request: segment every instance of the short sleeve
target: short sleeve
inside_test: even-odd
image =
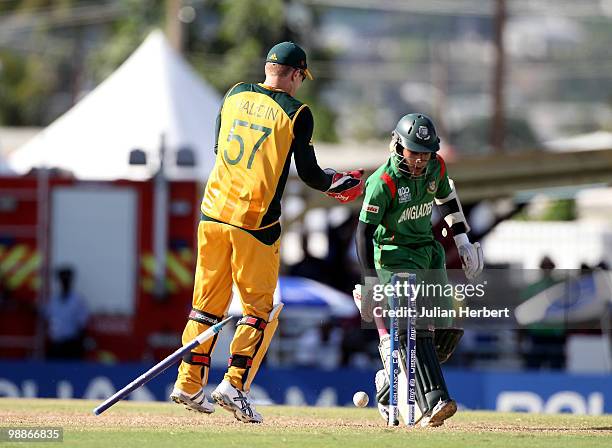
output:
[[[443,199],[447,197],[451,194],[452,190],[450,185],[445,163],[441,156],[437,155],[437,160],[440,165],[440,169],[438,177],[438,187],[435,196],[438,199]]]
[[[391,197],[389,192],[388,187],[384,181],[374,174],[366,181],[365,195],[359,218],[359,220],[368,224],[380,224],[383,218],[383,216],[391,201]]]

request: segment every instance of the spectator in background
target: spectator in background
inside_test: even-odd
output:
[[[48,333],[49,343],[47,357],[51,359],[81,359],[85,353],[83,343],[85,334],[85,330],[89,315],[87,305],[84,299],[73,290],[73,284],[75,276],[74,271],[71,267],[65,266],[56,270],[56,277],[60,286],[59,294],[52,297],[47,304],[45,310],[45,315],[48,325]]]
[[[329,285],[350,295],[355,285],[361,280],[361,273],[357,264],[350,258],[350,252],[354,247],[354,239],[355,231],[358,221],[358,214],[343,209],[341,210],[346,212],[346,217],[339,222],[334,223],[330,222],[327,231],[329,248],[326,261],[329,267],[328,271],[332,273],[330,280]],[[360,320],[358,326],[361,327]]]
[[[541,369],[545,368],[556,369],[563,369],[565,365],[565,352],[566,332],[562,325],[536,323],[528,326],[526,329],[519,330],[521,338],[522,352],[525,366],[529,369]],[[555,263],[546,255],[541,261],[539,266],[542,274],[541,278],[537,281],[531,284],[521,292],[521,300],[525,301],[556,284],[561,281],[554,275]]]
[[[307,278],[318,281],[325,284],[329,284],[331,280],[330,269],[326,261],[313,255],[310,250],[308,240],[309,235],[307,232],[303,232],[301,236],[301,242],[303,254],[303,259],[299,262],[289,267],[288,272],[289,276],[294,276]]]

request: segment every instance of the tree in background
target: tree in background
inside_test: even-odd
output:
[[[41,58],[29,56],[23,57],[17,53],[7,50],[0,50],[0,125],[20,126],[33,125],[41,125],[45,123],[49,96],[53,93],[57,80],[55,73],[47,68],[45,61]]]
[[[123,12],[116,20],[112,21],[105,31],[103,40],[97,50],[91,53],[87,61],[96,85],[105,79],[133,53],[144,40],[149,33],[155,29],[162,27],[164,20],[162,2],[154,0],[124,0],[121,4]]]
[[[152,0],[129,0],[120,2],[113,0],[96,1],[86,0],[2,0],[0,4],[0,124],[11,126],[45,126],[74,105],[85,92],[97,84],[124,59],[139,43],[119,45],[113,38],[107,38],[107,31],[115,26],[129,28],[133,21],[149,24],[159,2]],[[119,40],[136,35],[131,31],[118,33]]]
[[[458,149],[463,155],[472,154],[484,154],[489,152],[490,137],[491,127],[489,118],[471,120],[468,124],[459,130],[451,133],[451,141],[454,147]],[[505,121],[506,132],[507,130],[505,145],[508,151],[536,149],[541,146],[530,125],[527,121],[521,118],[512,118],[508,117]]]
[[[11,0],[0,2],[0,125],[17,126],[39,126],[47,124],[59,114],[56,105],[62,92],[67,73],[66,67],[71,65],[71,59],[74,55],[71,46],[66,44],[66,38],[70,31],[54,29],[48,26],[50,20],[61,21],[71,7],[79,3],[78,0],[53,1],[49,0]]]
[[[577,219],[576,204],[574,199],[552,199],[544,195],[540,195],[532,199],[528,206],[512,217],[513,220],[526,221],[572,221]]]
[[[99,84],[127,59],[153,29],[163,28],[166,20],[179,20],[176,16],[169,15],[165,3],[157,0],[136,0],[91,2],[84,0],[17,0],[0,2],[0,124],[12,126],[45,126],[75,104],[83,93]],[[292,5],[282,0],[209,0],[189,6],[196,11],[195,21],[183,24],[183,53],[205,79],[222,93],[238,81],[255,81],[263,79],[263,56],[269,47],[280,40],[294,40],[304,45],[300,36],[303,31],[289,25],[291,16],[287,11]],[[328,141],[337,139],[334,128],[334,114],[318,99],[323,80],[317,80],[307,84],[300,98],[311,105],[316,121],[315,138]],[[12,23],[19,18],[26,26],[2,34],[2,23]],[[324,56],[313,51],[306,45],[311,60]]]
[[[330,55],[308,45],[308,36],[316,26],[317,18],[316,11],[302,7],[296,11],[296,6],[282,0],[243,0],[239,2],[228,0],[211,0],[198,6],[196,20],[186,27],[186,53],[190,61],[209,83],[216,87],[220,92],[224,92],[239,81],[254,82],[264,79],[263,67],[265,54],[269,48],[280,41],[293,40],[306,48],[311,66],[313,61],[330,60]],[[326,80],[317,77],[315,72],[315,80],[305,82],[300,92],[300,99],[309,104],[315,117],[315,139],[325,141],[338,141],[335,129],[335,116],[331,109],[324,104],[319,95]],[[305,24],[292,20],[297,16],[306,16]]]
[[[285,27],[284,9],[282,0],[268,0],[264,2],[256,0],[245,0],[238,2],[226,0],[204,2],[197,10],[197,19],[188,27],[187,52],[192,62],[203,74],[209,82],[221,91],[225,91],[237,82],[246,80],[261,74],[262,56],[268,47],[277,41],[291,38]]]

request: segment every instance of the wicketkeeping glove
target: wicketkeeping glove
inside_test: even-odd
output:
[[[479,242],[472,244],[465,233],[458,234],[454,238],[466,277],[471,280],[479,276],[483,269],[484,263],[483,253]]]
[[[363,193],[365,185],[364,181],[362,178],[364,171],[363,169],[355,170],[347,172],[336,172],[330,169],[325,169],[327,173],[333,174],[331,185],[325,194],[344,203],[353,201]]]

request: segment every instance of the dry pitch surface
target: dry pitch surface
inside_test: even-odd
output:
[[[280,446],[321,447],[358,447],[377,448],[403,446],[430,448],[483,447],[552,447],[557,448],[612,447],[612,416],[529,415],[482,412],[460,412],[440,428],[387,428],[375,409],[337,408],[324,408],[260,407],[265,419],[262,425],[248,425],[235,421],[232,415],[220,409],[212,416],[188,412],[178,405],[167,403],[145,403],[121,402],[99,416],[92,416],[91,411],[98,403],[84,400],[12,399],[0,398],[0,427],[52,426],[64,428],[64,443],[31,443],[33,447],[52,446],[106,447],[136,446],[149,448],[177,446],[267,448]],[[29,446],[25,444],[0,443],[0,448],[12,446]]]

